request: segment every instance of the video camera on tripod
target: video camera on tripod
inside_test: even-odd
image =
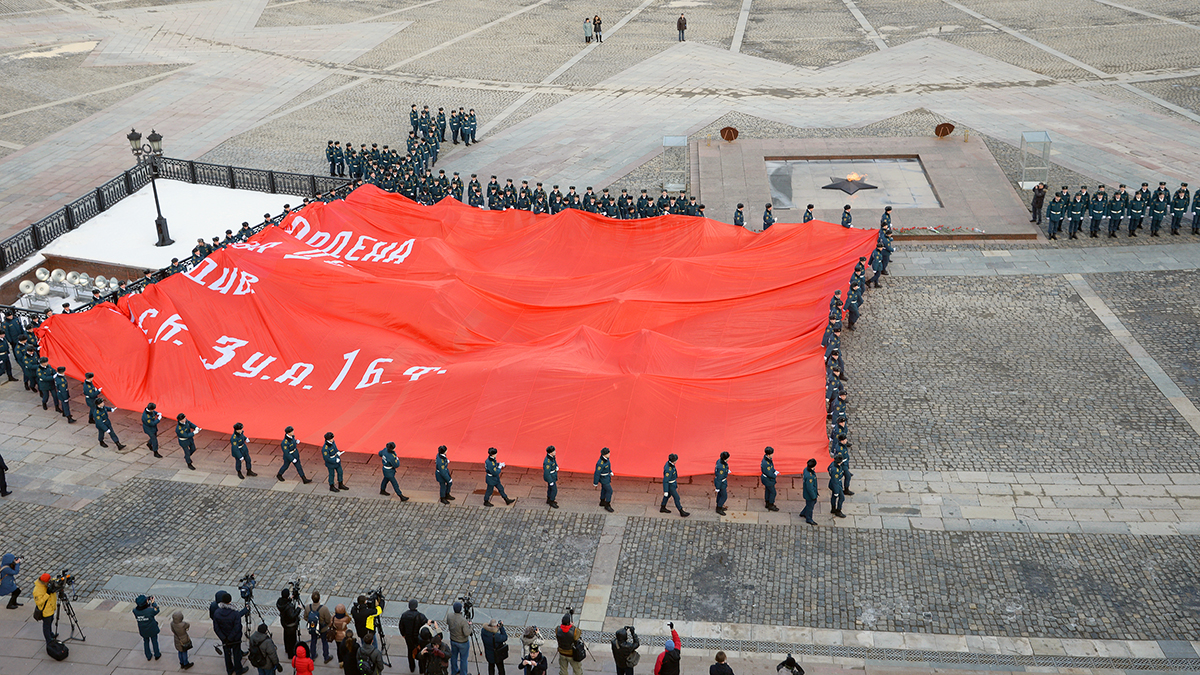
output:
[[[59,574],[46,583],[47,593],[57,593],[60,597],[64,597],[66,589],[74,590],[75,577],[65,567]]]
[[[240,579],[238,588],[239,588],[240,597],[244,600],[251,601],[253,600],[253,591],[256,586],[256,578],[254,573],[249,573]]]
[[[471,596],[467,595],[468,596],[460,596],[459,599],[462,603],[463,607],[463,616],[469,621],[473,621],[473,611],[474,605]]]

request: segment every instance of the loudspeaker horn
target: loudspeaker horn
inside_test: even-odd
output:
[[[77,285],[80,275],[77,271],[70,271],[65,275],[65,280],[68,285]]]
[[[50,285],[45,282],[38,282],[35,286],[34,291],[37,295],[41,296],[45,296],[49,294],[50,289]]]
[[[102,275],[98,275],[93,282],[94,286],[101,291],[107,287],[107,279]]]
[[[35,277],[40,281],[45,281],[49,280],[50,276],[50,271],[43,267],[38,267],[35,272]]]
[[[66,278],[66,272],[60,268],[55,268],[51,273],[50,277],[50,281],[57,283],[62,283]]]
[[[34,292],[35,286],[34,282],[30,280],[24,280],[20,282],[19,287],[20,292],[25,295],[28,295]]]

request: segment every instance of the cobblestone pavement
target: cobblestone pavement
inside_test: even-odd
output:
[[[1194,609],[1199,599],[1190,560],[1199,553],[1196,539],[1086,535],[1029,535],[1019,538],[987,533],[866,532],[795,526],[741,526],[642,519],[629,520],[609,612],[615,616],[676,616],[692,620],[756,622],[956,634],[1035,635],[1130,639],[1151,634],[1185,639],[1197,629]]]

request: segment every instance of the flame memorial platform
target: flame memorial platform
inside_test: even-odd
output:
[[[893,205],[893,226],[902,238],[911,227],[917,239],[1036,239],[1038,235],[1028,211],[985,144],[977,138],[932,137],[846,138],[703,140],[692,140],[692,184],[709,217],[731,223],[737,203],[744,203],[748,228],[760,231],[763,205],[772,201],[778,223],[801,223],[806,205],[812,202],[816,219],[839,223],[843,204],[851,204],[855,228],[876,228],[884,205]],[[879,189],[859,191],[852,195],[836,190],[822,190],[830,180],[855,172],[866,175],[866,181]]]

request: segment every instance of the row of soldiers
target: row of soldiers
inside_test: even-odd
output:
[[[1045,203],[1044,213],[1048,223],[1048,237],[1054,241],[1066,220],[1069,239],[1077,239],[1083,229],[1084,220],[1089,219],[1089,237],[1098,237],[1105,219],[1109,238],[1115,238],[1120,230],[1123,219],[1128,217],[1127,233],[1129,237],[1136,237],[1136,230],[1141,229],[1144,218],[1150,217],[1150,236],[1158,237],[1164,221],[1169,218],[1171,235],[1179,235],[1184,217],[1191,208],[1191,233],[1200,236],[1200,197],[1193,201],[1187,182],[1183,184],[1172,194],[1162,180],[1157,189],[1151,192],[1148,183],[1143,182],[1140,189],[1130,193],[1124,183],[1110,196],[1102,183],[1093,194],[1084,185],[1072,196],[1066,184],[1045,204],[1046,186],[1041,183],[1034,187],[1031,222],[1040,224]]]
[[[369,147],[362,143],[356,151],[352,142],[328,141],[324,156],[329,166],[330,176],[349,177],[356,180],[364,180],[372,174],[382,175],[390,165],[397,164],[403,159],[425,170],[436,164],[443,143],[447,143],[446,134],[448,126],[452,134],[452,143],[458,146],[460,136],[467,147],[476,142],[477,120],[474,109],[451,110],[448,117],[443,108],[438,108],[436,116],[432,116],[427,105],[420,112],[414,103],[410,114],[411,129],[406,140],[407,155],[402,158],[396,149],[374,143]]]

